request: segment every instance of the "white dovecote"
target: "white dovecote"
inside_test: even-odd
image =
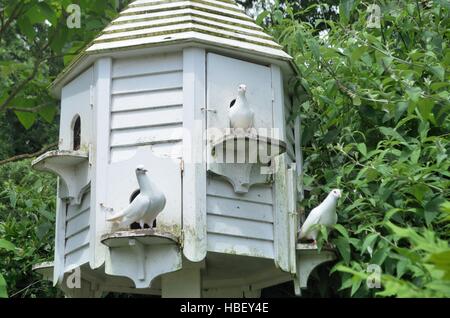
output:
[[[222,297],[258,296],[262,288],[296,279],[299,287],[305,287],[305,276],[299,281],[299,273],[306,273],[320,262],[315,256],[313,266],[298,251],[296,234],[298,226],[297,207],[298,177],[301,172],[300,134],[298,114],[293,111],[292,98],[287,92],[286,83],[295,72],[290,56],[231,0],[138,0],[131,3],[58,77],[52,87],[53,94],[61,99],[60,148],[42,156],[32,164],[36,169],[55,173],[59,176],[53,280],[70,296],[98,296],[108,291],[161,295],[165,297]],[[138,166],[164,195],[166,203],[153,224],[116,227],[111,217],[130,206],[141,190],[135,173]],[[246,87],[245,97],[253,113],[252,127],[241,130],[231,129],[229,113],[235,102],[239,86]],[[82,281],[87,287],[72,293],[66,282],[74,270],[80,270]]]

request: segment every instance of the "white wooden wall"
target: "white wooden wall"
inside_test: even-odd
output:
[[[274,217],[273,210],[273,197],[271,185],[258,185],[251,187],[249,192],[244,195],[239,195],[235,193],[232,186],[228,182],[218,178],[209,176],[207,184],[207,221],[208,243],[208,251],[241,255],[255,256],[265,258],[274,258],[274,250],[273,245],[274,241],[273,228]]]
[[[236,194],[229,182],[209,174],[207,181],[207,213],[208,251],[268,258],[274,258],[274,228],[273,197],[272,184],[252,186],[247,194],[241,195]],[[229,128],[228,114],[231,101],[237,97],[237,89],[240,84],[247,84],[247,98],[255,113],[254,128],[273,128],[272,86],[271,67],[210,53],[207,56],[207,108],[216,112],[208,112],[207,123],[208,128]]]
[[[181,52],[161,55],[145,56],[139,58],[114,60],[112,69],[111,106],[111,161],[115,162],[132,158],[138,146],[152,145],[155,153],[166,156],[179,157],[181,152],[183,110],[183,58]]]
[[[92,118],[91,97],[91,86],[93,83],[93,68],[91,67],[65,86],[62,90],[61,108],[60,127],[60,150],[73,150],[73,131],[72,131],[74,120],[78,114],[81,120],[81,150],[87,151],[90,143],[93,141],[92,126],[93,122]]]
[[[65,221],[65,234],[64,257],[65,260],[64,265],[64,269],[66,272],[78,267],[85,263],[89,262],[90,229],[90,192],[87,192],[83,197],[80,205],[68,205]]]
[[[58,191],[56,224],[55,243],[55,258],[54,281],[60,280],[64,273],[89,262],[90,224],[90,193],[84,194],[80,205],[71,204],[59,198],[63,187],[59,186]],[[91,146],[95,141],[93,130],[93,113],[92,94],[94,79],[94,68],[90,67],[69,83],[62,89],[60,127],[60,139],[59,150],[73,150],[73,129],[74,119],[79,115],[81,122],[81,145],[80,150],[88,152]],[[74,168],[79,181],[80,189],[75,189],[75,192],[81,191],[84,186],[88,185],[91,180],[91,170],[88,164],[82,164]]]

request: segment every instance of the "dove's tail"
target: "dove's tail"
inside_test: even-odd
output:
[[[106,219],[107,221],[112,222],[120,221],[125,216],[125,212],[123,211],[114,216],[110,217]]]

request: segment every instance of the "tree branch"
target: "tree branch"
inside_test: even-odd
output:
[[[40,110],[46,107],[52,105],[49,103],[45,103],[31,108],[11,107],[8,107],[7,110],[15,111],[19,112],[34,113],[39,113]]]
[[[2,22],[0,30],[0,41],[1,41],[5,30],[12,22],[14,20],[22,13],[23,1],[19,1],[19,3],[17,3],[12,12],[10,17],[6,19],[6,15],[3,11],[2,16]]]
[[[57,142],[52,144],[51,144],[43,148],[37,152],[29,154],[23,154],[11,157],[7,159],[0,161],[0,166],[5,165],[5,164],[20,161],[25,159],[29,159],[37,157],[43,154],[53,148],[59,145],[58,144]]]
[[[19,92],[25,88],[28,83],[34,79],[38,72],[40,64],[41,64],[41,60],[37,60],[39,61],[36,61],[31,74],[21,83],[17,86],[16,86],[8,97],[0,106],[0,112],[6,110],[6,108],[8,108],[9,103],[14,99]]]

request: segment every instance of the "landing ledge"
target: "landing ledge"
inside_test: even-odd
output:
[[[242,158],[244,163],[261,163],[266,164],[275,157],[286,152],[287,146],[284,141],[267,136],[260,135],[252,131],[248,132],[240,129],[234,129],[226,133],[222,136],[214,141],[212,145],[212,155],[216,157],[220,154],[225,155],[229,158],[231,152],[237,153],[237,158]],[[220,163],[222,159],[226,163],[228,163],[225,158],[218,158]]]
[[[88,152],[78,151],[54,150],[46,153],[42,155],[36,159],[32,162],[32,168],[38,171],[47,171],[54,172],[56,167],[66,167],[75,166],[79,164],[88,160]]]
[[[174,235],[170,233],[159,231],[156,229],[143,229],[139,230],[129,230],[119,231],[108,234],[102,235],[101,242],[105,245],[109,247],[123,247],[133,245],[133,241],[136,242],[136,241],[146,246],[153,245],[162,245],[179,244],[179,239]]]

